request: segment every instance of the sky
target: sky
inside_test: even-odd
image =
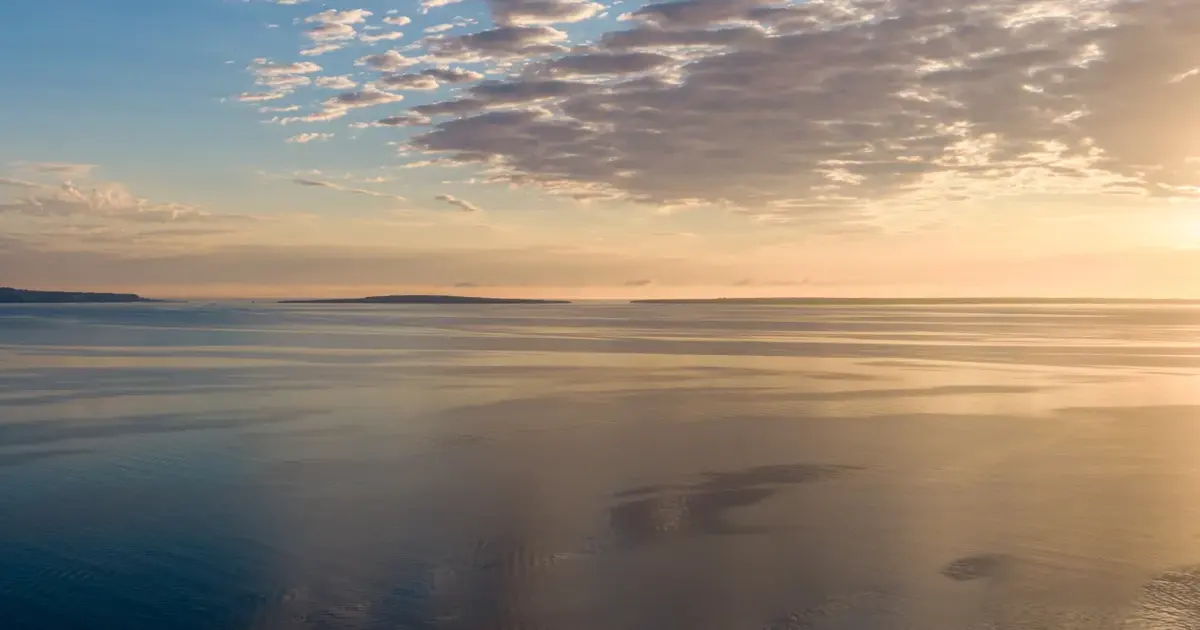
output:
[[[1008,296],[1200,298],[1200,2],[1190,0],[685,0],[674,2],[562,0],[25,0],[6,5],[0,39],[13,54],[0,55],[0,79],[9,88],[0,99],[0,287],[134,292],[156,297],[317,297],[419,292],[569,298],[767,296]]]

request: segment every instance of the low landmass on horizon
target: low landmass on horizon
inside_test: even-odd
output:
[[[561,300],[528,299],[510,298],[495,298],[445,295],[388,295],[357,298],[312,299],[296,300],[284,300],[277,302],[283,304],[569,304],[569,301]]]
[[[727,304],[790,305],[951,305],[993,305],[1016,304],[1027,305],[1034,304],[1059,305],[1082,304],[1132,304],[1147,303],[1198,304],[1200,300],[1177,299],[1097,298],[1030,298],[1008,297],[951,298],[829,298],[810,297],[806,298],[700,298],[646,299],[630,300],[634,304]]]
[[[0,287],[0,303],[120,303],[159,302],[159,300],[144,298],[136,294],[53,291],[27,290],[7,287]]]

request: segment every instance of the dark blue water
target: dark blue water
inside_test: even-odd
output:
[[[1200,308],[1155,305],[821,306],[716,305],[380,306],[163,305],[0,306],[0,629],[449,629],[453,630],[1142,629],[1200,627]]]

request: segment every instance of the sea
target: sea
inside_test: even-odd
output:
[[[0,628],[7,630],[243,630],[274,629],[601,630],[1171,630],[1200,628],[1200,305],[1154,303],[925,303],[446,305],[283,305],[234,303],[0,306]]]

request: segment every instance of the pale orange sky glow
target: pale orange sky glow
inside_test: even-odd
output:
[[[39,54],[40,39],[12,33],[32,49],[21,66],[5,61],[0,68],[32,86],[5,98],[0,115],[12,122],[0,151],[0,287],[134,292],[164,298],[342,297],[409,292],[569,298],[811,296],[1024,296],[1200,298],[1200,40],[1200,4],[1190,0],[810,0],[686,0],[674,4],[473,0],[412,14],[381,0],[329,7],[265,0],[245,3],[214,2],[137,16],[138,55],[119,49],[75,60],[98,85],[57,85],[53,104],[36,84],[62,72],[60,56]],[[29,26],[59,18],[31,9],[20,18]]]

